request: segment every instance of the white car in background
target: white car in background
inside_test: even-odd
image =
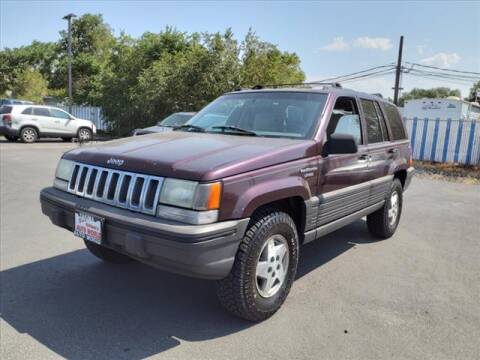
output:
[[[91,121],[77,118],[58,108],[49,106],[35,105],[4,105],[0,107],[0,135],[4,135],[8,141],[16,141],[20,138],[24,143],[32,143],[41,138],[46,138],[59,137],[66,141],[71,141],[72,138],[77,138],[82,142],[92,140],[96,130],[95,124]]]

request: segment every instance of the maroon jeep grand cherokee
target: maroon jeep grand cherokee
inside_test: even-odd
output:
[[[409,184],[413,173],[409,143],[399,112],[395,106],[378,97],[332,86],[320,88],[260,89],[232,92],[218,98],[176,131],[124,139],[72,150],[64,154],[58,165],[53,186],[42,190],[40,195],[42,210],[54,224],[66,228],[84,239],[86,246],[94,255],[108,262],[121,263],[134,259],[170,271],[195,277],[218,280],[219,301],[232,313],[255,322],[271,316],[281,306],[288,294],[296,273],[300,246],[365,216],[371,234],[381,238],[389,238],[396,230],[402,210],[402,195]]]

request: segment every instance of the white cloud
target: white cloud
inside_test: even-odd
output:
[[[349,45],[345,41],[343,37],[335,37],[331,43],[324,46],[319,50],[326,51],[343,51],[348,49]]]
[[[438,53],[434,55],[423,59],[419,61],[426,65],[441,67],[449,67],[456,64],[460,61],[461,57],[456,53]]]
[[[358,48],[375,49],[384,50],[382,51],[388,50],[393,47],[391,40],[387,38],[382,38],[378,37],[376,38],[364,37],[360,37],[353,40],[353,45]]]

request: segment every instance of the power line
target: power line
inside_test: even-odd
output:
[[[353,73],[326,79],[321,80],[321,82],[330,81],[336,81],[339,79],[356,75],[368,72],[374,70],[382,68],[391,67],[393,68],[393,64],[385,64],[387,65],[378,66],[367,69]]]
[[[406,62],[406,64],[410,64],[414,66],[419,66],[421,67],[428,68],[445,71],[452,72],[469,74],[480,75],[480,73],[479,72],[461,71],[463,70],[452,69],[442,68],[433,66],[425,65],[417,63]]]

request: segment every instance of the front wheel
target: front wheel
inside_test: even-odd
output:
[[[273,315],[281,306],[288,295],[296,274],[298,259],[298,236],[295,224],[289,215],[276,209],[265,209],[253,216],[249,228],[239,246],[231,272],[226,278],[217,282],[217,294],[222,305],[230,312],[239,317],[252,321],[261,321]]]
[[[78,132],[78,138],[79,142],[87,142],[92,140],[93,136],[92,132],[90,129],[86,128],[80,128]]]
[[[391,237],[395,232],[399,222],[402,210],[403,198],[403,188],[401,182],[395,178],[392,184],[384,206],[375,212],[367,216],[367,225],[370,232],[373,236],[384,239]]]
[[[133,259],[127,256],[110,249],[87,240],[84,240],[85,245],[90,252],[98,258],[108,263],[121,264],[127,263],[133,261]]]

